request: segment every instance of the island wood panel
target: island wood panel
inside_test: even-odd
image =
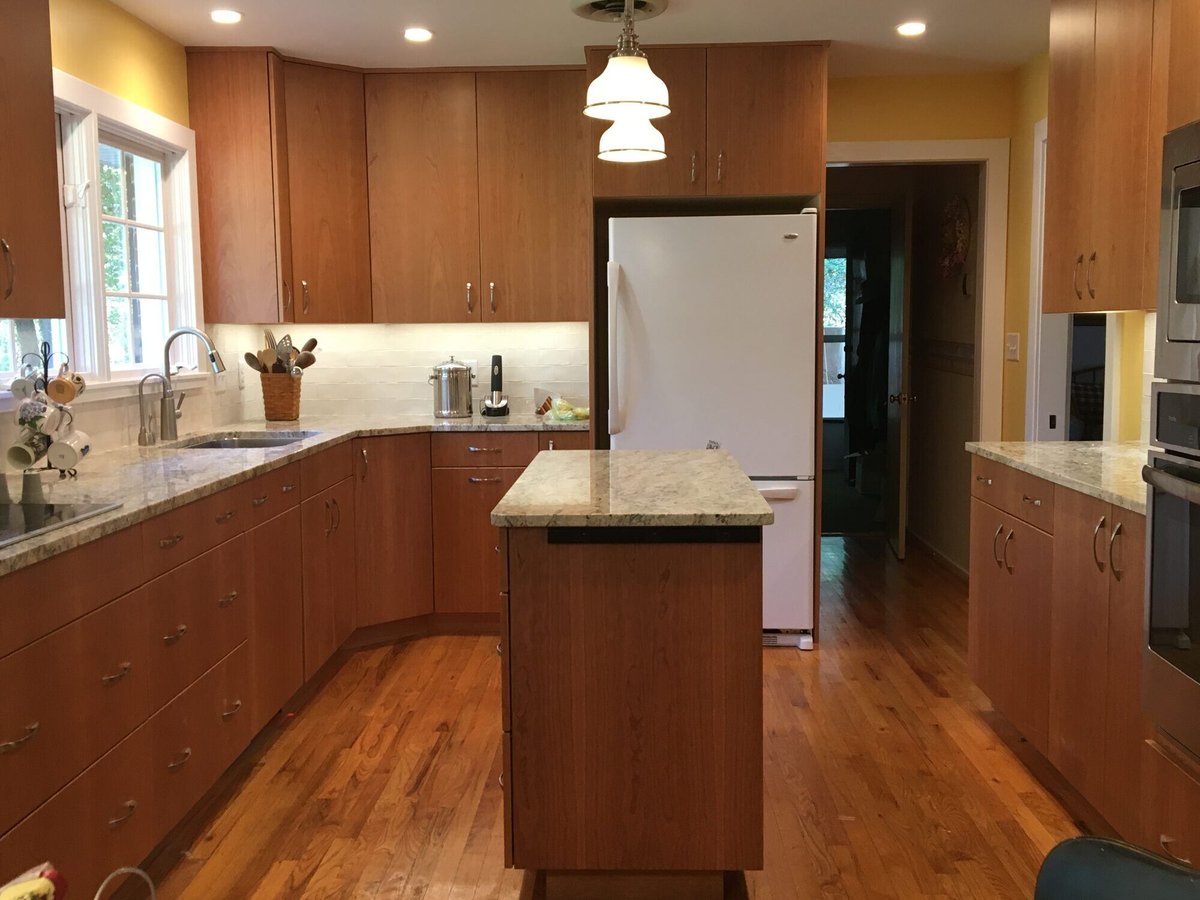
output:
[[[761,868],[763,857],[763,700],[761,544],[549,544],[546,529],[509,529],[510,627],[512,864],[525,869],[653,870],[729,870]]]
[[[521,475],[522,468],[440,468],[432,470],[433,505],[434,603],[436,613],[497,613],[500,608],[498,594],[502,565],[498,548],[500,530],[490,523],[490,513]]]
[[[293,269],[294,312],[296,322],[361,323],[372,321],[370,245],[366,156],[366,129],[362,74],[354,71],[286,61],[283,65]]]
[[[281,199],[286,202],[286,182],[277,181],[276,153],[280,149],[275,138],[270,53],[263,51],[191,51],[187,54],[188,93],[190,126],[196,131],[196,165],[200,234],[200,256],[206,321],[221,323],[271,323],[281,321],[285,313],[282,279],[291,277],[280,261],[276,209]]]
[[[486,71],[477,73],[481,258],[481,297],[484,321],[587,321],[592,300],[591,161],[589,120],[579,112],[586,92],[586,77],[583,71]]]
[[[480,246],[475,74],[470,72],[437,73],[369,74],[365,77],[368,173],[369,177],[373,321],[403,323],[481,321],[484,295],[480,285]]]
[[[301,546],[301,514],[297,505],[249,531],[254,571],[254,589],[251,601],[248,647],[253,689],[247,699],[247,715],[255,732],[266,724],[301,687],[304,681],[303,649],[304,639],[302,567],[292,556]]]
[[[707,193],[711,195],[806,195],[823,193],[825,181],[828,46],[815,45],[744,45],[710,46],[707,51]]]
[[[47,0],[0,0],[0,20],[7,38],[0,49],[0,119],[4,133],[0,145],[0,238],[8,244],[8,253],[0,252],[0,318],[62,318],[65,314],[62,236],[60,220],[61,200],[52,74],[49,8]]]
[[[1169,23],[1170,46],[1169,59],[1169,81],[1167,115],[1167,129],[1172,130],[1200,120],[1200,59],[1195,52],[1196,37],[1200,34],[1200,0],[1171,0]]]
[[[429,433],[361,438],[354,442],[358,457],[355,490],[357,585],[357,627],[363,627],[429,614],[434,611],[432,497]]]
[[[612,123],[606,120],[593,121],[590,150],[593,161],[593,194],[598,197],[633,197],[704,196],[706,192],[706,49],[702,47],[647,48],[648,59],[654,73],[668,85],[671,112],[668,116],[653,120],[653,124],[664,136],[667,159],[637,164],[628,164],[602,161],[596,156],[601,135]],[[588,48],[587,53],[587,75],[589,84],[603,72],[611,52],[610,48]]]

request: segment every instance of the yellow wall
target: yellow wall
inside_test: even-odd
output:
[[[107,0],[50,0],[52,51],[54,66],[102,89],[115,94],[182,124],[188,124],[188,107],[185,52],[182,46]]]
[[[1144,339],[1146,316],[1144,312],[1129,312],[1121,315],[1121,353],[1120,362],[1121,376],[1119,410],[1119,424],[1117,436],[1119,440],[1141,440],[1143,390],[1144,384],[1143,372],[1145,360]]]

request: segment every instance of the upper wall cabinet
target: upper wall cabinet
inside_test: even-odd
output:
[[[65,302],[55,124],[48,3],[44,0],[0,0],[0,20],[8,37],[0,46],[0,121],[4,136],[0,139],[0,318],[64,318]]]
[[[1195,44],[1200,31],[1200,0],[1170,0],[1170,43],[1169,84],[1167,118],[1167,129],[1171,130],[1200,120],[1200,59],[1195,52]]]
[[[1043,311],[1051,313],[1154,308],[1153,277],[1144,251],[1150,216],[1150,172],[1152,73],[1154,46],[1154,4],[1119,0],[1052,0],[1050,30],[1050,70],[1043,277]]]

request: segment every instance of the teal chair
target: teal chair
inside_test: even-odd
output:
[[[1104,838],[1080,837],[1067,840],[1056,846],[1045,859],[1038,875],[1034,900],[1200,900],[1200,871],[1174,863],[1124,842]]]

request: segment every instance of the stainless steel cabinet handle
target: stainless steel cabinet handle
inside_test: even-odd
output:
[[[1072,281],[1072,285],[1073,289],[1076,294],[1078,299],[1082,299],[1083,293],[1079,286],[1078,279],[1084,261],[1084,257],[1081,253],[1077,258],[1073,272]]]
[[[167,764],[167,768],[172,771],[180,768],[188,762],[192,755],[192,751],[190,747],[185,747],[172,761]]]
[[[122,809],[125,809],[125,814],[109,819],[107,824],[111,828],[116,828],[129,819],[136,812],[138,805],[136,801],[131,799],[122,804]]]
[[[1022,502],[1029,504],[1035,507],[1039,508],[1043,505],[1043,501],[1038,498],[1034,498],[1027,495],[1023,495]]]
[[[268,500],[268,495],[261,495],[263,496],[256,497],[252,499],[252,505],[257,508],[263,506]]]
[[[717,168],[717,172],[716,179],[717,183],[721,183],[723,179],[723,166],[724,152],[722,151],[718,153]]]
[[[695,184],[697,176],[697,151],[693,150],[691,154],[690,183]]]
[[[502,656],[502,648],[501,643],[497,642],[495,649],[497,656]]]
[[[294,491],[296,486],[295,484],[284,484],[281,488],[281,493],[285,494]]]
[[[1086,283],[1089,296],[1092,300],[1096,298],[1096,292],[1093,283],[1093,273],[1097,258],[1097,252],[1093,251],[1088,261],[1088,266],[1086,276]]]
[[[472,289],[472,282],[466,282],[466,308],[469,315],[473,310]]]
[[[1168,845],[1176,842],[1176,839],[1163,834],[1159,838],[1160,846],[1164,853],[1172,860],[1182,865],[1191,866],[1192,864],[1189,859],[1182,858],[1171,852]]]
[[[1104,563],[1097,552],[1096,545],[1099,534],[1106,524],[1106,517],[1101,516],[1096,525],[1093,532],[1093,559],[1098,571],[1104,572]]]
[[[985,485],[986,486],[992,486],[993,482],[993,479],[984,477],[986,476],[978,475],[980,476],[976,476],[976,481]]]
[[[233,604],[238,598],[239,594],[237,590],[233,590],[219,599],[217,603],[219,608],[227,608]]]
[[[177,545],[184,539],[184,535],[180,533],[177,533],[169,537],[159,540],[159,545],[161,549],[170,549]]]
[[[11,753],[18,750],[34,738],[40,727],[40,723],[35,721],[26,726],[24,734],[17,739],[0,744],[0,755]]]
[[[492,313],[496,312],[495,286],[495,282],[489,282],[489,297],[490,309]]]
[[[1108,552],[1110,569],[1113,576],[1118,580],[1122,578],[1124,574],[1123,570],[1119,569],[1116,564],[1114,556],[1114,546],[1123,529],[1123,523],[1117,522],[1112,531],[1109,541]]]
[[[10,299],[13,293],[15,288],[15,277],[16,273],[15,260],[9,243],[6,239],[0,238],[0,251],[2,251],[5,261],[7,276],[7,281],[3,297],[4,300]]]
[[[292,307],[293,299],[293,293],[290,285],[288,281],[284,279],[283,284],[284,293],[283,302],[283,307],[285,311]]]
[[[164,644],[168,645],[172,645],[178,642],[188,632],[188,626],[185,624],[180,624],[174,632],[164,635],[162,639]]]
[[[552,439],[551,438],[548,442],[548,450],[553,451],[555,448],[554,440]]]
[[[498,777],[498,783],[501,789],[505,788],[504,787],[504,777],[502,772]]]
[[[472,454],[479,453],[497,453],[502,452],[502,448],[496,447],[484,447],[468,446],[467,451]]]
[[[993,558],[998,567],[1003,565],[997,546],[997,543],[1004,530],[1004,525],[1002,524],[998,526],[993,538]]]
[[[1014,540],[1015,532],[1010,530],[1004,542],[1002,550],[1003,564],[1006,570],[1011,574],[1014,572],[1014,565],[1009,561],[1008,552],[1009,544]]]
[[[237,512],[230,510],[215,517],[216,524],[225,524],[234,518]]]
[[[496,483],[501,483],[501,477],[479,477],[473,476],[468,478],[469,483],[475,484]]]
[[[103,675],[100,679],[103,685],[108,686],[118,683],[131,671],[132,666],[129,661],[121,663],[117,672],[109,675]]]
[[[362,480],[365,481],[368,475],[369,467],[369,462],[368,451],[366,447],[361,448],[361,456],[363,464],[362,476]]]
[[[310,306],[310,291],[308,282],[305,280],[301,280],[303,303],[302,309],[306,314],[309,310]]]
[[[231,707],[222,713],[222,719],[227,720],[231,718],[239,712],[243,705],[242,701],[240,699],[235,701]]]

